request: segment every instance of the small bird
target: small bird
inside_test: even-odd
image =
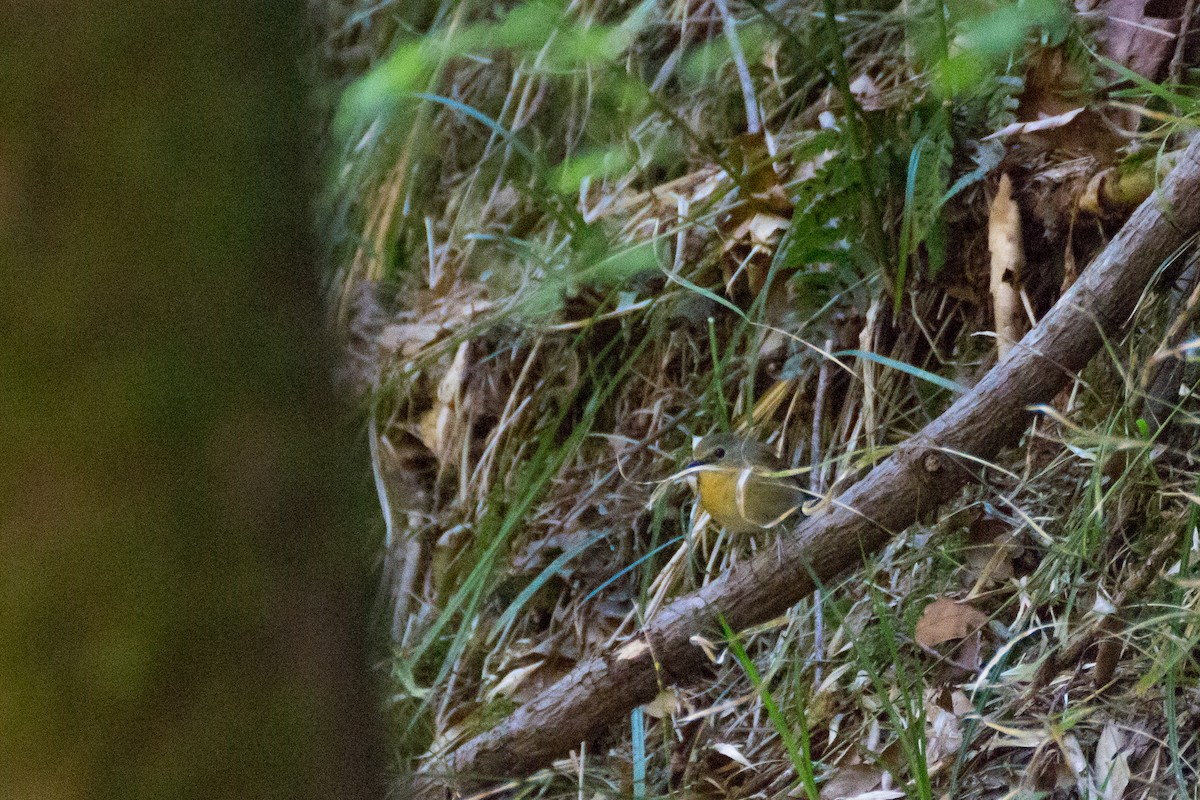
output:
[[[717,433],[702,438],[694,447],[694,461],[687,466],[689,470],[696,468],[700,502],[712,519],[732,533],[748,533],[767,530],[798,514],[803,516],[803,506],[806,496],[794,476],[783,474],[787,468],[768,446],[730,433]]]

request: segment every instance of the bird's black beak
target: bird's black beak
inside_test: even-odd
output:
[[[690,469],[696,467],[705,465],[706,462],[698,460],[689,463],[684,469]]]

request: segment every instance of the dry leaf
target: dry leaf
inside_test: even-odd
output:
[[[1080,98],[1087,94],[1087,78],[1064,47],[1045,48],[1031,59],[1026,70],[1024,88],[1020,96],[1017,111],[1017,122],[988,138],[1016,135],[1046,152],[1057,150],[1092,157],[1102,164],[1113,163],[1117,150],[1127,143],[1126,137],[1099,111],[1080,106]]]
[[[379,347],[386,352],[397,353],[405,357],[410,357],[421,351],[428,344],[434,340],[443,329],[440,324],[419,323],[389,324],[381,330],[379,337]]]
[[[985,718],[981,720],[985,726],[997,732],[1001,736],[992,738],[986,745],[986,749],[990,750],[1006,748],[1016,748],[1031,749],[1038,748],[1047,741],[1047,732],[1041,728],[1027,729],[1008,726]]]
[[[982,631],[977,630],[963,639],[960,644],[954,648],[952,665],[973,675],[977,673],[983,662],[983,636]]]
[[[1107,0],[1102,7],[1106,24],[1095,34],[1104,56],[1155,82],[1174,52],[1180,21],[1184,7],[1184,0],[1160,0],[1152,4],[1144,0]]]
[[[1014,135],[1035,133],[1065,126],[1071,122],[1087,109],[1081,106],[1062,113],[1043,117],[1030,121],[1020,121],[1012,123],[989,135],[984,137],[984,141],[992,139],[1002,138]]]
[[[928,604],[916,626],[915,635],[917,642],[926,647],[932,647],[943,642],[962,638],[986,625],[988,620],[987,616],[969,604],[955,601],[947,598],[942,598]]]
[[[1053,116],[1069,111],[1079,106],[1079,99],[1084,93],[1086,76],[1063,46],[1043,49],[1031,58],[1024,77],[1024,87],[1019,99],[1017,118],[1021,120],[1035,120]]]
[[[1100,9],[1104,18],[1104,25],[1096,33],[1096,42],[1103,55],[1150,80],[1160,80],[1175,52],[1185,0],[1106,0]],[[1105,115],[1127,131],[1137,131],[1140,120],[1138,108],[1109,108]],[[1104,70],[1112,78],[1119,80],[1124,77],[1114,70]]]
[[[729,759],[748,769],[753,767],[752,763],[744,756],[736,746],[728,743],[717,743],[712,746],[712,749]]]
[[[1126,752],[1124,734],[1110,721],[1105,726],[1098,740],[1094,758],[1091,794],[1099,796],[1103,800],[1121,800],[1130,781],[1130,769]]]
[[[1014,540],[1012,527],[1005,521],[989,517],[981,517],[968,527],[968,543],[964,550],[964,557],[970,572],[976,579],[976,587],[972,590],[972,594],[991,584],[1006,581],[1014,575],[1013,563],[1015,558],[1021,554],[1022,548]]]
[[[1058,786],[1064,788],[1075,784],[1080,776],[1084,775],[1088,767],[1087,761],[1077,737],[1072,733],[1066,733],[1059,744],[1063,759],[1060,769]]]
[[[485,702],[490,703],[499,698],[511,697],[520,685],[532,673],[541,667],[544,662],[541,659],[526,666],[518,667],[511,670],[493,687],[489,690],[485,697]]]
[[[1116,150],[1126,144],[1126,137],[1112,125],[1104,115],[1089,107],[1076,107],[1061,113],[1015,122],[985,137],[984,141],[1015,136],[1035,144],[1048,151],[1056,150],[1079,155],[1090,155],[1101,163],[1110,163],[1114,160]]]
[[[751,246],[772,247],[777,243],[780,235],[790,224],[790,220],[772,213],[758,212],[743,222],[731,233],[733,240],[729,241],[725,246],[726,251],[738,244],[740,240],[746,239]]]
[[[861,764],[854,764],[843,767],[839,767],[834,770],[829,780],[821,787],[819,795],[820,800],[839,800],[847,798],[857,798],[881,785],[884,773],[877,767]]]
[[[651,701],[643,705],[642,708],[645,714],[656,719],[662,719],[667,717],[676,712],[679,707],[679,700],[675,692],[671,690],[663,690]]]
[[[947,699],[951,708],[945,708],[943,704],[936,701],[942,693],[936,690],[929,690],[926,699],[926,737],[927,745],[926,758],[931,773],[944,766],[943,759],[957,754],[962,744],[963,736],[961,722],[961,718],[974,708],[962,690],[954,690]]]
[[[457,456],[455,444],[459,427],[456,423],[461,404],[460,400],[470,342],[465,340],[459,346],[451,364],[438,386],[434,406],[420,418],[418,434],[422,442],[443,464],[456,461]]]
[[[763,134],[746,134],[736,138],[731,144],[728,159],[738,173],[739,201],[718,224],[724,240],[722,267],[728,292],[733,296],[748,291],[751,297],[757,296],[763,289],[775,248],[794,211],[780,176],[773,162],[771,144]]]
[[[849,88],[860,106],[865,111],[875,111],[884,109],[886,105],[883,99],[883,95],[874,80],[864,73],[858,76],[854,81],[850,83]]]

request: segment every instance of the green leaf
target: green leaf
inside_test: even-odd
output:
[[[580,277],[604,285],[617,285],[640,273],[659,268],[657,254],[652,241],[646,241],[618,251],[607,256],[582,272]]]
[[[1005,153],[1003,144],[995,140],[976,143],[975,168],[962,175],[952,184],[947,192],[943,195],[938,204],[939,208],[949,201],[964,189],[973,184],[982,181],[1001,161]]]
[[[727,308],[745,321],[750,321],[744,312],[735,304],[723,297],[688,280],[677,274],[664,270],[664,273],[670,281],[676,282],[685,288]]]
[[[565,10],[561,3],[550,0],[532,0],[516,7],[509,11],[498,25],[493,26],[489,33],[488,40],[492,47],[501,47],[525,51],[536,50],[548,42],[563,19]]]
[[[433,71],[434,58],[428,40],[422,40],[401,46],[381,64],[347,87],[340,100],[333,124],[335,135],[344,140],[355,134],[357,128],[369,120],[393,110],[415,89],[427,82]]]
[[[1107,67],[1117,73],[1124,79],[1132,82],[1142,89],[1169,104],[1188,111],[1193,114],[1199,106],[1196,98],[1186,96],[1168,89],[1162,85],[1151,81],[1121,64],[1105,57],[1098,55],[1098,60]]]
[[[517,137],[510,131],[502,126],[496,121],[474,108],[452,98],[424,92],[416,92],[411,95],[416,98],[443,105],[467,116],[483,124],[506,141],[513,150],[535,166],[541,163],[537,156]]]
[[[625,172],[630,167],[630,160],[623,147],[615,146],[609,148],[588,150],[566,159],[555,168],[551,182],[557,190],[564,194],[573,194],[578,192],[586,178],[605,178]]]

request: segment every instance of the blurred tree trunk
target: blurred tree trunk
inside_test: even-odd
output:
[[[0,245],[6,280],[0,296],[0,418],[3,424],[0,500],[0,797],[354,797],[382,795],[378,703],[365,676],[371,545],[364,540],[363,509],[348,513],[362,470],[346,457],[347,436],[327,387],[332,351],[322,336],[317,271],[307,231],[312,170],[298,69],[304,9],[299,1],[51,3],[16,0],[1,8]]]

